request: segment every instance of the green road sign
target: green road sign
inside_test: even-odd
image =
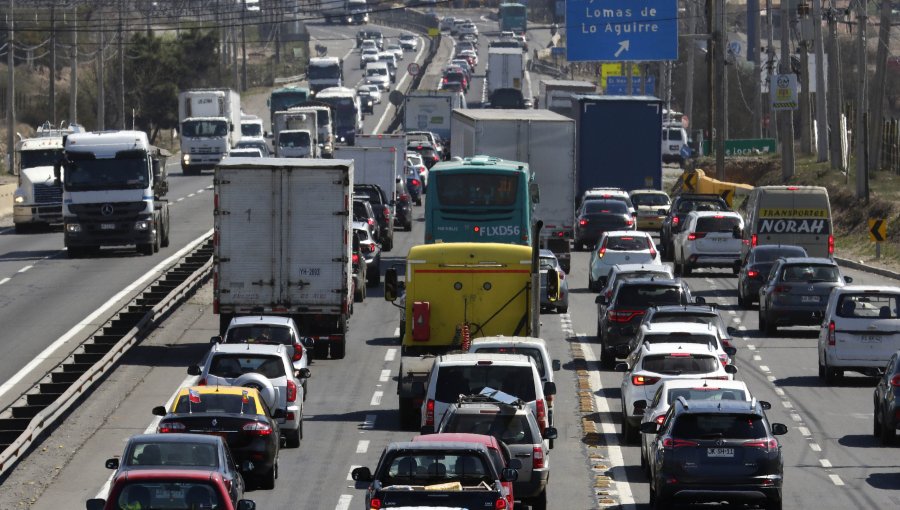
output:
[[[725,157],[752,156],[762,154],[774,154],[777,150],[777,145],[775,139],[738,139],[734,140],[725,140]],[[714,147],[709,140],[704,140],[703,153],[709,156],[715,152],[711,149]]]

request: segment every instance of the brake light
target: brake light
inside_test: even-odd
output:
[[[507,501],[503,498],[498,498],[496,501],[494,506],[495,510],[499,510],[506,509],[507,507]]]
[[[728,365],[729,361],[730,361],[728,355],[723,353],[718,355],[719,356],[721,363],[723,367],[727,365]]]
[[[634,220],[630,219],[626,219],[625,222],[626,226],[632,226],[634,224]]]
[[[432,158],[434,162],[438,162],[439,160],[438,156],[436,154],[432,156]]]
[[[582,226],[584,226],[588,224],[588,220],[584,219],[580,219],[579,221],[579,225]]]
[[[657,416],[656,420],[655,420],[658,425],[662,425],[665,420],[665,415],[661,415]]]
[[[375,510],[382,508],[382,503],[380,499],[378,498],[372,498],[369,503],[370,509]]]
[[[294,353],[292,359],[292,361],[298,361],[302,359],[303,351],[303,349],[302,345],[298,344],[294,343],[296,344],[293,344],[294,349]],[[358,257],[355,254],[354,257]]]
[[[774,439],[761,439],[757,440],[752,440],[746,441],[742,443],[744,447],[754,447],[763,449],[765,451],[774,450],[778,448],[778,442]]]
[[[287,383],[286,396],[287,402],[295,402],[297,395],[297,386],[294,382],[289,380]]]
[[[706,232],[693,232],[689,234],[687,240],[691,241],[702,238],[706,236]]]
[[[606,246],[602,247],[598,250],[598,256],[599,258],[603,258],[605,254],[606,250]]]
[[[161,422],[158,428],[158,433],[181,433],[186,431],[186,426],[179,422]]]
[[[655,246],[651,238],[648,237],[647,239],[649,251],[652,258],[655,258],[657,254],[656,249],[655,251]]]
[[[834,240],[834,236],[833,235],[829,235],[828,240],[828,251],[829,255],[833,255],[835,246]]]
[[[759,277],[759,272],[755,270],[748,270],[747,275],[750,278],[755,278]]]
[[[544,468],[544,454],[542,446],[533,446],[533,453],[532,457],[533,461],[532,468],[535,469],[540,469]]]
[[[609,310],[608,313],[608,317],[612,322],[616,322],[623,323],[631,321],[633,318],[644,315],[645,312],[641,310]]]
[[[538,399],[536,402],[536,416],[539,426],[541,433],[543,434],[547,426],[547,420],[546,405],[544,399]]]
[[[890,381],[890,385],[894,387],[900,387],[900,374],[897,374],[892,377]]]
[[[788,185],[787,190],[791,191],[795,191],[799,190],[799,188],[795,186],[789,186]]]
[[[662,445],[666,448],[694,447],[699,446],[699,443],[692,441],[680,439],[665,438]]]
[[[678,216],[674,216],[672,220],[672,222],[674,225],[678,225],[680,221],[679,217]]]
[[[374,226],[375,222],[374,223],[374,219],[370,218],[367,219],[367,224],[371,226]]]
[[[750,243],[751,247],[756,247],[758,243],[758,235],[756,234],[752,234]]]
[[[835,330],[835,321],[831,320],[828,326],[828,331],[827,338],[829,347],[833,347],[836,345]]]
[[[637,375],[632,375],[632,385],[636,386],[651,385],[655,384],[660,381],[660,377],[649,376]]]
[[[359,262],[359,255],[357,254],[353,254],[352,257],[352,263],[354,264],[358,264]]]
[[[420,185],[420,181],[416,179],[413,179],[412,181],[412,185],[414,186],[418,186]]]
[[[445,76],[445,78],[443,78],[442,83],[446,84],[447,82],[448,84],[448,80]],[[418,148],[421,149],[421,147]]]
[[[384,206],[383,209],[383,214],[385,218],[389,218],[390,216],[390,209],[386,206]]]
[[[429,426],[434,426],[434,421],[435,401],[432,399],[428,399],[426,406],[425,420],[425,424]]]
[[[376,245],[374,244],[369,244],[365,246],[367,246],[367,250],[370,252],[374,252],[376,249]]]
[[[724,215],[714,215],[714,218],[717,219],[721,219],[725,217]]]
[[[266,423],[257,421],[246,424],[242,428],[242,430],[251,434],[251,435],[266,436],[271,435],[273,431],[272,427]]]

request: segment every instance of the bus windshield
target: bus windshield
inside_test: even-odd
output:
[[[290,92],[277,92],[272,94],[271,103],[271,111],[282,111],[304,102],[308,100],[308,94],[304,91],[292,91]]]
[[[438,193],[438,201],[441,206],[513,206],[517,200],[517,187],[519,176],[515,175],[480,173],[442,173],[436,177]]]
[[[309,66],[308,71],[308,79],[312,80],[319,79],[333,79],[340,78],[341,74],[341,68],[336,64],[332,65],[322,66]]]

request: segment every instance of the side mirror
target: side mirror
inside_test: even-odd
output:
[[[543,439],[554,440],[558,438],[558,430],[554,427],[547,427],[544,431],[543,436],[542,434]]]
[[[105,506],[106,500],[104,499],[90,499],[86,501],[86,510],[103,510]]]
[[[301,343],[305,348],[310,349],[314,348],[315,344],[315,340],[313,338],[309,337],[302,337],[301,339]]]
[[[844,281],[847,283],[851,283],[853,282],[853,278],[850,276],[844,276]]]
[[[351,476],[354,481],[363,482],[371,482],[373,479],[373,475],[368,467],[356,467],[351,472]]]
[[[658,432],[659,425],[654,420],[649,422],[645,422],[641,423],[639,429],[641,433],[652,433],[654,434]]]
[[[697,304],[706,304],[706,302],[705,298],[701,296],[698,296],[694,298],[694,302]]]
[[[275,419],[281,419],[285,418],[286,415],[284,409],[275,409],[272,413],[272,417]]]
[[[210,344],[215,345],[213,344],[223,343],[223,337],[221,336],[212,336],[210,339]],[[195,374],[190,374],[193,375]]]
[[[601,294],[602,295],[598,295],[595,299],[595,304],[606,305],[608,302],[606,296]]]
[[[724,351],[729,357],[733,357],[735,356],[737,352],[737,348],[732,346],[727,346],[729,347],[724,347]]]
[[[773,423],[771,426],[773,436],[774,435],[782,435],[787,434],[788,430],[787,426],[781,423]]]
[[[164,406],[157,406],[152,408],[151,413],[156,416],[160,416],[162,417],[166,415],[167,414],[166,409]]]
[[[622,362],[615,364],[614,371],[619,372],[626,372],[628,371],[628,367],[627,363]]]
[[[770,402],[768,401],[766,401],[760,400],[759,403],[763,410],[770,410],[771,408],[772,407]]]
[[[197,365],[190,365],[187,370],[188,375],[197,376],[201,375],[201,371],[199,366]]]
[[[426,389],[424,383],[421,381],[417,381],[412,383],[411,388],[413,395],[418,396],[424,396],[426,393]]]
[[[522,462],[520,459],[514,458],[509,460],[507,467],[513,469],[517,470],[522,468],[523,466]]]
[[[105,461],[105,468],[110,469],[114,470],[119,468],[119,459],[117,458],[110,458]]]
[[[152,161],[152,171],[154,182],[161,180],[161,170],[160,163],[159,159],[154,158]]]
[[[551,382],[547,381],[549,382],[544,383],[544,392],[545,396],[549,396],[556,395],[557,391],[556,387],[555,382]]]
[[[435,432],[434,426],[429,425],[425,425],[420,428],[420,434],[423,435],[427,435],[434,434]]]
[[[302,368],[297,371],[297,376],[300,378],[306,379],[311,377],[311,371],[307,368]]]
[[[501,481],[506,482],[515,482],[518,478],[518,473],[515,469],[509,468],[504,468],[501,473]]]
[[[237,505],[236,510],[256,510],[256,505],[254,501],[250,500],[243,499],[238,501]]]
[[[548,300],[552,303],[559,300],[559,292],[560,280],[559,273],[555,270],[552,269],[547,271],[546,278],[546,288]]]
[[[737,366],[730,364],[724,366],[724,370],[729,374],[735,374],[739,371],[738,370]]]
[[[626,344],[621,344],[616,346],[615,346],[614,350],[617,357],[623,358],[628,356],[630,352],[630,345]]]
[[[398,283],[397,272],[395,268],[390,268],[385,271],[384,296],[386,301],[394,302],[397,298],[397,291]]]
[[[561,369],[561,365],[560,360],[556,359],[555,359],[553,360],[552,361],[552,370],[554,371],[558,371]]]

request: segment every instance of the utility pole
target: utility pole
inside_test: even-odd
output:
[[[799,43],[801,75],[800,92],[800,106],[799,104],[801,133],[800,142],[800,152],[806,156],[812,153],[811,135],[810,104],[810,90],[809,62],[808,43],[801,34],[801,39]]]
[[[239,69],[238,62],[238,45],[236,31],[233,23],[231,23],[231,35],[232,47],[231,51],[233,78],[233,90],[240,91]]]
[[[77,40],[78,28],[77,23],[78,11],[77,4],[73,8],[71,35],[72,48],[71,49],[70,74],[69,123],[77,123],[78,83],[78,75],[77,71],[78,65],[78,38]]]
[[[752,16],[756,32],[752,34],[748,32],[748,37],[752,36],[755,41],[748,40],[747,47],[748,57],[751,57],[750,52],[752,47],[754,52],[752,56],[754,64],[754,78],[751,82],[754,84],[753,99],[753,125],[752,136],[755,138],[762,138],[762,118],[763,114],[761,81],[762,77],[761,57],[761,53],[759,49],[761,45],[761,18],[759,6],[759,0],[748,0],[748,16]]]
[[[688,39],[688,45],[687,65],[685,79],[685,89],[684,112],[690,121],[693,122],[693,107],[694,85],[695,59],[696,46],[694,39]],[[696,33],[696,22],[697,10],[695,0],[687,0],[688,34],[692,36]]]
[[[881,166],[882,136],[884,109],[884,94],[888,53],[890,42],[891,12],[891,2],[887,0],[882,0],[879,33],[879,41],[876,58],[876,70],[874,80],[874,91],[870,108],[870,127],[869,132],[870,136],[869,163],[868,167],[870,172],[878,170]]]
[[[715,33],[715,27],[717,27],[716,5],[719,0],[706,0],[706,22],[707,32],[711,35],[707,41],[707,51],[706,55],[707,67],[707,131],[710,142],[710,147],[715,148],[715,118],[716,96],[717,90],[715,84],[715,49],[717,45],[717,39]]]
[[[857,0],[857,11],[856,15],[858,23],[857,36],[858,65],[857,72],[858,77],[857,92],[857,110],[855,126],[853,134],[856,152],[856,197],[868,201],[868,170],[866,162],[867,147],[865,134],[867,105],[866,106],[867,83],[867,0]]]
[[[842,83],[840,79],[842,66],[840,46],[837,41],[837,12],[833,9],[829,9],[827,16],[829,31],[829,59],[828,80],[829,86],[828,90],[830,98],[829,102],[831,106],[829,111],[830,137],[830,149],[831,168],[835,170],[843,170],[843,149],[841,127],[843,92]]]
[[[772,90],[774,82],[775,70],[775,57],[773,15],[774,10],[772,4],[772,0],[766,0],[767,24],[767,73],[768,83],[767,87],[768,93],[768,105],[767,109],[768,115],[768,132],[770,138],[778,139],[778,124],[777,115],[773,105]]]
[[[245,12],[246,10],[245,5],[242,5],[241,18],[241,52],[242,56],[241,73],[241,92],[247,91],[247,57],[246,50],[245,27]]]
[[[97,117],[97,131],[105,131],[105,60],[104,56],[105,38],[105,27],[103,19],[103,11],[101,7],[99,14],[99,20],[100,42],[97,54],[98,64],[98,94]]]
[[[49,84],[49,110],[50,108],[49,119],[54,127],[56,123],[56,37],[55,5],[51,5],[50,12],[50,41],[49,45],[50,55]]]
[[[781,111],[782,169],[782,177],[786,181],[793,176],[795,168],[794,151],[793,112],[792,110]],[[780,72],[785,75],[791,73],[790,42],[790,35],[789,12],[787,8],[787,2],[784,2],[783,6],[780,10],[781,16],[781,53]],[[770,82],[770,95],[774,84]]]
[[[726,120],[727,108],[727,97],[725,91],[726,86],[725,77],[726,68],[725,57],[725,28],[724,24],[725,12],[725,0],[714,0],[717,4],[715,8],[715,17],[716,27],[713,33],[715,66],[715,95],[717,103],[715,110],[715,121],[716,135],[715,139],[716,161],[716,179],[725,180],[725,138],[727,134]]]
[[[119,82],[119,94],[118,101],[120,121],[120,129],[126,129],[125,102],[125,56],[124,41],[123,16],[124,0],[119,0],[118,35],[118,60]]]
[[[7,113],[7,172],[11,174],[15,174],[15,125],[16,121],[15,104],[14,32],[14,10],[15,12],[14,0],[10,0],[9,5],[9,10],[7,18],[8,34],[7,42],[8,84]]]
[[[822,28],[822,0],[812,0],[813,31],[816,68],[816,74],[815,78],[816,88],[815,98],[816,102],[817,161],[824,162],[828,160],[829,143],[828,136],[828,109],[825,70],[826,61],[824,51]]]

